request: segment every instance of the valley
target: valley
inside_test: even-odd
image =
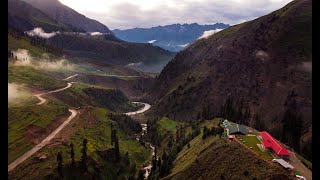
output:
[[[203,179],[312,179],[312,61],[311,0],[294,0],[278,9],[249,21],[232,25],[221,23],[189,23],[122,30],[116,29],[112,30],[104,24],[81,14],[58,0],[9,0],[8,15],[8,179],[68,179],[147,180],[160,179],[166,180]],[[105,18],[110,21],[116,15]],[[130,5],[138,10],[139,5]],[[193,15],[198,18],[204,14]]]

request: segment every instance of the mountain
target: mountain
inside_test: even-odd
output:
[[[61,4],[59,1],[53,0],[38,1],[34,0],[26,0],[28,3],[18,0],[9,0],[9,7],[8,11],[9,17],[9,27],[12,27],[19,31],[28,31],[38,27],[42,28],[45,31],[42,33],[49,33],[53,31],[60,31],[59,33],[55,33],[45,40],[46,43],[52,47],[62,49],[65,54],[70,55],[71,59],[83,61],[90,61],[98,64],[111,65],[109,64],[125,66],[132,69],[148,72],[160,72],[167,63],[173,57],[174,53],[168,51],[148,43],[131,43],[118,39],[107,27],[96,21],[91,20],[71,9]],[[83,30],[88,32],[82,32]]]
[[[53,19],[56,21],[69,25],[77,29],[77,31],[94,32],[108,33],[112,34],[112,33],[108,28],[108,27],[97,21],[92,19],[90,19],[81,14],[74,10],[64,5],[58,0],[23,0],[26,2],[39,9],[47,14]]]
[[[312,15],[311,11],[312,5],[312,0],[294,0],[284,7],[267,15],[248,22],[232,26],[215,34],[197,41],[176,55],[174,59],[167,64],[158,77],[155,83],[157,85],[144,99],[154,103],[148,113],[151,116],[165,115],[175,120],[208,119],[215,117],[220,117],[230,119],[242,124],[249,124],[257,129],[270,131],[274,136],[294,149],[311,161],[312,155],[311,147],[312,141],[312,92],[311,88],[312,72]]]
[[[54,31],[63,30],[67,28],[68,27],[54,20],[49,16],[38,9],[29,4],[19,0],[9,0],[8,3],[8,26],[12,28],[19,29],[23,31],[25,31],[33,29],[40,26],[46,31]]]
[[[75,58],[87,61],[96,61],[101,62],[107,64],[114,64],[121,65],[144,71],[160,72],[162,69],[168,62],[174,54],[173,53],[156,46],[150,44],[144,43],[132,43],[116,40],[108,40],[111,38],[104,38],[104,35],[96,35],[73,33],[61,33],[47,40],[48,44],[59,48],[63,48],[66,53]]]
[[[210,25],[200,25],[196,23],[190,24],[175,24],[163,26],[159,26],[150,28],[138,28],[123,30],[115,29],[113,31],[116,36],[123,40],[131,42],[144,42],[144,43],[148,42],[161,47],[168,50],[175,52],[179,51],[185,47],[189,44],[198,39],[206,31],[214,30],[219,29],[223,29],[229,27],[229,24],[218,23]]]

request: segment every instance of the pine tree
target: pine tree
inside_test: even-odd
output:
[[[117,136],[115,136],[115,149],[116,161],[118,162],[120,159],[119,142],[119,140]]]
[[[137,180],[144,180],[144,171],[143,170],[139,170],[139,172]]]
[[[111,135],[111,144],[112,146],[114,141],[113,140],[113,125],[114,124],[110,123]]]
[[[71,167],[74,167],[75,166],[75,162],[74,151],[74,146],[72,142],[70,146],[71,148],[70,154],[72,162],[71,163]]]
[[[81,160],[83,171],[86,172],[87,170],[87,139],[84,139],[83,142],[82,155]]]
[[[162,167],[161,166],[161,159],[159,157],[157,163],[158,168]]]
[[[134,176],[136,173],[136,165],[137,164],[133,163],[132,164],[130,167],[130,175],[131,177],[135,177]],[[133,179],[134,179],[135,178],[133,178]]]
[[[59,177],[63,177],[62,171],[63,165],[63,158],[61,152],[59,152],[57,156],[57,160],[58,164],[57,168],[58,170],[58,174],[61,176]]]
[[[124,157],[125,161],[127,164],[128,166],[130,164],[129,155],[129,153],[127,151]]]

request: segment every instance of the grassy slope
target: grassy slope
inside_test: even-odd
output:
[[[163,135],[168,131],[175,132],[178,124],[177,122],[170,119],[166,117],[164,117],[160,119],[157,123],[159,127],[159,132],[160,130],[161,135]]]
[[[176,174],[178,171],[182,171],[183,170],[195,161],[196,157],[200,154],[202,150],[208,147],[216,138],[208,138],[211,140],[206,140],[203,144],[202,140],[202,136],[203,134],[201,131],[200,135],[199,135],[190,142],[191,147],[196,147],[194,148],[189,149],[186,147],[184,147],[182,151],[178,154],[178,156],[174,162],[174,167],[172,170],[172,174]],[[219,123],[219,119],[216,119],[211,122],[210,121],[206,121],[199,126],[202,128],[205,126],[206,126],[209,128],[211,128],[215,126]]]
[[[105,162],[97,153],[99,151],[104,151],[111,148],[110,137],[111,133],[109,123],[112,121],[105,115],[111,111],[100,108],[95,108],[89,111],[94,118],[99,120],[96,123],[89,125],[87,121],[92,117],[82,114],[77,120],[76,124],[80,124],[80,128],[78,128],[68,141],[68,143],[73,142],[75,149],[75,157],[76,161],[80,161],[81,155],[82,140],[87,137],[88,143],[88,155],[99,162],[104,165],[102,172],[103,177],[114,179],[120,165]],[[25,179],[43,178],[53,172],[57,165],[56,160],[56,154],[60,151],[62,152],[64,160],[64,164],[67,164],[71,162],[70,156],[69,147],[65,145],[57,145],[59,146],[45,147],[38,153],[44,153],[48,155],[48,159],[42,162],[40,162],[34,158],[37,154],[37,153],[20,166],[16,168],[13,172],[9,174],[9,178],[27,178]],[[129,158],[131,163],[136,163],[138,169],[147,159],[149,155],[149,148],[141,146],[134,138],[128,136],[120,129],[116,127],[118,132],[121,154],[129,153]],[[127,174],[127,169],[123,169],[123,174]],[[89,171],[93,171],[92,167],[89,167]]]
[[[11,83],[25,84],[30,87],[34,88],[38,90],[53,90],[67,86],[66,82],[55,78],[50,75],[46,72],[41,70],[38,70],[28,66],[19,66],[9,65],[8,68],[8,82]]]
[[[122,92],[116,89],[105,88],[100,86],[83,84],[77,83],[73,83],[72,87],[64,91],[58,92],[50,95],[64,102],[69,105],[75,107],[91,105],[90,106],[104,107],[110,109],[111,111],[122,112],[129,112],[135,110],[135,107],[127,98]]]
[[[24,99],[28,102],[13,106],[9,106],[8,111],[8,163],[11,162],[33,147],[34,145],[26,136],[25,132],[25,128],[29,125],[35,125],[44,128],[52,122],[59,116],[67,113],[67,106],[60,102],[54,101],[50,101],[46,104],[41,106],[37,106],[38,99],[32,96],[30,92],[28,92],[28,99]],[[18,66],[8,65],[8,83],[25,84],[29,88],[46,91],[61,88],[66,86],[66,82],[56,79],[47,73],[43,71],[34,69],[35,68],[24,66]],[[34,52],[41,52],[38,48],[34,48]],[[10,42],[9,45],[13,45]]]
[[[17,107],[25,106],[35,104],[39,101],[32,93],[25,88],[21,86],[16,88],[17,92],[19,95],[15,98],[10,99],[10,101],[8,97],[8,108]],[[10,88],[7,89],[10,91]]]
[[[32,46],[29,40],[23,37],[22,38],[21,40],[18,40],[14,38],[10,35],[8,35],[8,49],[14,50],[21,49],[27,49],[31,54],[32,55],[38,57],[42,56],[42,54],[46,53],[45,50],[38,48],[40,47]],[[53,56],[52,53],[51,56]]]
[[[9,162],[11,162],[18,157],[33,147],[32,143],[25,135],[25,128],[29,125],[34,125],[40,127],[45,128],[51,123],[59,116],[67,113],[68,101],[72,102],[77,104],[71,104],[77,107],[80,106],[85,106],[89,105],[93,106],[98,105],[102,106],[115,108],[115,110],[123,110],[127,109],[131,110],[135,107],[126,99],[124,95],[119,92],[114,90],[110,90],[95,86],[90,87],[86,85],[81,84],[77,84],[67,91],[60,92],[60,96],[65,103],[58,99],[47,97],[48,101],[45,105],[39,106],[33,104],[25,106],[14,107],[10,107],[8,110],[9,114],[8,119],[8,131],[9,139],[8,137]],[[94,91],[92,93],[102,92],[102,95],[109,96],[110,101],[104,101],[104,98],[83,93],[82,90],[84,89],[89,89]],[[65,98],[67,97],[72,99]],[[100,89],[97,91],[95,90]]]
[[[62,115],[67,113],[67,107],[60,103],[56,102],[48,102],[47,104],[40,106],[33,105],[8,108],[8,164],[32,148],[35,145],[25,136],[25,128],[29,125],[35,125],[44,128],[57,118],[57,116]]]
[[[35,125],[44,128],[52,122],[58,116],[66,110],[69,104],[64,104],[64,98],[60,100],[55,98],[47,94],[45,98],[49,100],[45,105],[34,108],[37,101],[34,97],[26,106],[9,108],[9,115],[8,119],[9,131],[9,142],[8,146],[9,154],[8,153],[10,163],[35,145],[25,136],[25,127],[28,125]],[[76,159],[80,161],[80,145],[84,137],[88,138],[89,142],[88,147],[88,152],[91,157],[105,165],[104,176],[114,179],[117,172],[120,167],[118,164],[108,163],[104,162],[101,157],[97,155],[97,151],[102,151],[111,148],[110,141],[110,128],[107,124],[110,120],[105,117],[106,109],[95,108],[92,113],[100,122],[92,126],[85,123],[76,132],[70,139],[75,145]],[[55,89],[66,86],[66,82],[57,79],[53,76],[54,72],[47,73],[41,70],[37,70],[31,67],[27,67],[8,65],[9,82],[21,84],[26,84],[28,87],[46,91]],[[68,148],[63,145],[46,147],[39,152],[48,152],[50,157],[46,161],[41,163],[33,159],[37,154],[30,158],[11,174],[10,178],[19,178],[32,179],[45,176],[52,172],[56,165],[56,153],[61,150],[66,160]],[[97,91],[111,92],[111,96],[117,96],[112,100],[119,100],[113,104],[113,109],[119,107],[123,110],[132,108],[132,106],[122,94],[112,89],[107,89],[96,86],[90,86],[77,84],[70,89],[73,98],[78,101],[83,101],[82,105],[95,105],[102,106],[110,102],[103,102],[103,98],[95,97]],[[129,152],[130,162],[136,163],[138,168],[146,161],[149,156],[149,148],[143,147],[132,137],[128,137],[125,132],[118,130],[118,134],[120,137],[120,149],[122,154]],[[8,35],[8,45],[10,50],[25,49],[29,50],[30,54],[35,57],[40,57],[46,52],[38,47],[32,46],[28,40],[24,38],[20,40],[15,39]],[[112,71],[114,75],[120,73],[125,74],[120,67],[120,71],[114,67],[99,67],[99,69],[107,69],[107,72]],[[83,65],[81,71],[85,69],[84,73],[91,73],[95,70],[88,66]],[[89,90],[95,94],[85,94],[82,90]],[[128,169],[124,169],[124,174],[128,173]],[[51,57],[56,57],[51,54],[48,55]],[[32,165],[28,164],[30,161]]]
[[[107,89],[102,87],[82,84],[74,84],[69,90],[61,93],[61,99],[55,97],[51,94],[44,97],[49,100],[45,105],[39,106],[34,105],[39,101],[30,94],[30,102],[23,105],[9,107],[8,126],[9,135],[8,139],[9,163],[31,149],[34,145],[26,136],[25,128],[29,125],[34,125],[44,129],[53,123],[57,117],[65,113],[70,104],[64,100],[74,100],[84,106],[90,105],[104,107],[110,107],[112,110],[121,109],[121,111],[132,110],[133,106],[122,93],[113,89]],[[87,122],[83,122],[70,139],[75,144],[76,160],[80,160],[80,145],[84,137],[89,140],[88,151],[89,155],[100,162],[105,162],[97,155],[97,151],[102,150],[110,149],[110,128],[107,124],[111,121],[105,116],[108,110],[100,108],[94,108],[91,114],[100,121],[93,125]],[[47,91],[52,90],[66,86],[66,82],[61,80],[66,74],[59,72],[46,72],[42,70],[37,70],[31,67],[23,66],[13,66],[11,63],[8,67],[8,82],[11,83],[23,84],[32,89]],[[31,158],[30,158],[13,172],[10,177],[13,178],[23,178],[32,179],[45,176],[52,172],[51,170],[56,167],[56,153],[61,150],[66,158],[67,148],[63,144],[51,147],[46,147],[39,152],[49,153],[49,158],[44,162],[40,163],[32,158],[37,155],[37,153]],[[149,156],[149,148],[143,147],[132,137],[128,137],[124,131],[118,129],[118,134],[120,137],[120,150],[122,154],[129,152],[130,161],[136,163],[138,167],[144,163]],[[23,38],[20,40],[15,39],[8,35],[8,45],[10,50],[25,49],[29,50],[30,54],[35,57],[40,57],[46,52],[39,48],[31,45],[29,41]],[[106,163],[106,177],[115,177],[118,165],[111,164]],[[83,64],[78,71],[85,69],[85,73],[91,73],[94,69]],[[106,69],[118,72],[114,67],[106,67]],[[83,117],[82,121],[86,121],[88,117]],[[49,56],[55,58],[51,53]],[[73,104],[77,107],[80,104]],[[104,70],[104,67],[99,67]],[[57,80],[56,76],[60,77]],[[104,96],[109,96],[109,99]]]
[[[254,178],[261,179],[266,179],[271,177],[274,175],[280,175],[276,177],[282,177],[286,178],[286,172],[278,167],[271,166],[264,161],[260,161],[248,151],[235,143],[230,143],[224,140],[214,136],[211,136],[202,141],[202,133],[190,142],[190,149],[186,145],[178,155],[177,159],[174,162],[174,166],[170,175],[164,179],[220,179],[222,176],[227,179],[250,179]],[[205,124],[208,127],[212,127],[218,125],[218,119],[211,121],[206,121],[201,124],[202,128]],[[248,176],[244,175],[244,171],[248,171]]]

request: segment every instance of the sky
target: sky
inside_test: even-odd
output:
[[[82,14],[92,19],[94,19],[104,24],[110,29],[128,29],[138,27],[146,28],[161,25],[166,25],[179,23],[181,24],[186,23],[211,24],[220,22],[232,25],[254,19],[267,14],[284,6],[293,0],[58,0],[62,3],[72,8]]]

